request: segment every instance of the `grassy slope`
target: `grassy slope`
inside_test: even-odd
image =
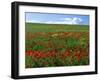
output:
[[[30,33],[41,32],[88,32],[89,28],[89,26],[87,25],[72,25],[58,24],[60,25],[56,24],[39,24],[33,23],[35,24],[31,23],[27,23],[25,24],[26,28],[26,32],[32,32]]]

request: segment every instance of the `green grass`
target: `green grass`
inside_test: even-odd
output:
[[[72,25],[58,24],[43,24],[31,23],[27,23],[25,24],[26,28],[26,32],[32,32],[30,33],[41,32],[88,32],[89,28],[89,26],[87,25]]]

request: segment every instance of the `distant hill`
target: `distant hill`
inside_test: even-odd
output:
[[[32,33],[37,32],[88,32],[89,30],[89,25],[76,25],[62,24],[50,24],[36,23],[25,23],[26,32],[34,32]]]

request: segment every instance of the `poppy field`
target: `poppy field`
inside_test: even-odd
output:
[[[25,68],[32,68],[47,67],[51,67],[68,66],[76,66],[89,65],[89,26],[87,25],[73,25],[55,24],[47,24],[29,23],[25,23]]]

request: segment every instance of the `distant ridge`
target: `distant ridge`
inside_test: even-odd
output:
[[[58,24],[54,23],[56,24],[46,23],[36,23],[26,22],[24,23],[31,24],[35,24],[48,25],[67,25],[72,26],[70,25],[74,26],[72,25],[77,26],[88,26],[90,25],[85,25],[81,24],[83,25],[75,24],[66,24],[56,23]]]

